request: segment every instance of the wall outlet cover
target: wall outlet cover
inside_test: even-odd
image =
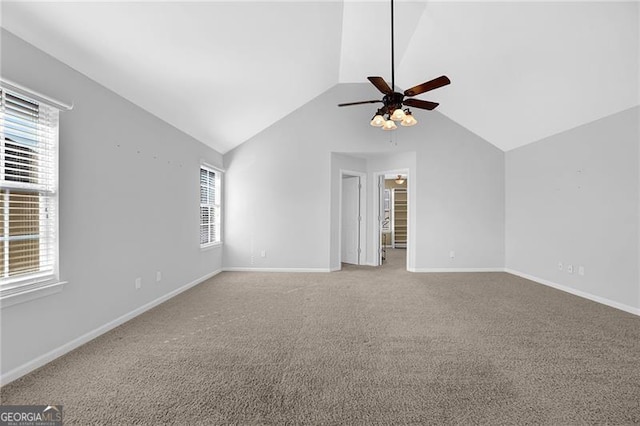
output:
[[[570,275],[571,274],[574,272],[573,269],[573,265],[568,265],[567,267],[567,271]]]
[[[140,278],[136,278],[135,281],[135,287],[136,289],[140,289],[142,285],[142,279]]]

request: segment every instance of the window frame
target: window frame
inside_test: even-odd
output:
[[[42,193],[47,193],[46,198],[49,208],[53,209],[53,218],[48,219],[48,231],[53,233],[52,241],[48,243],[50,247],[50,254],[53,258],[53,264],[50,271],[38,271],[14,277],[9,276],[0,278],[0,304],[2,308],[60,292],[66,282],[60,281],[59,268],[59,176],[59,115],[61,111],[60,104],[51,101],[43,95],[32,93],[21,87],[3,80],[0,84],[1,91],[37,104],[39,108],[47,108],[51,110],[47,114],[55,114],[55,118],[48,124],[51,134],[49,141],[50,145],[51,169],[50,179],[44,186],[50,186],[51,190],[35,193],[42,197]],[[8,182],[3,179],[2,191],[7,191],[2,194],[5,203],[9,203],[10,191],[20,191],[22,185]],[[32,190],[37,189],[35,185],[24,184],[24,190]],[[7,227],[11,221],[3,219],[1,226]],[[4,163],[4,149],[0,154]],[[47,232],[40,230],[38,236],[42,238],[43,232]],[[39,208],[43,209],[41,197]],[[64,105],[66,110],[72,108]],[[42,262],[41,253],[38,260]],[[0,261],[5,262],[4,258]]]
[[[204,224],[203,221],[202,208],[204,207],[213,208],[217,215],[214,215],[215,220],[214,225],[217,226],[217,240],[203,243],[200,241],[199,245],[201,250],[205,250],[214,247],[221,246],[223,243],[223,234],[222,229],[223,217],[222,210],[223,188],[223,170],[208,163],[203,161],[200,165],[198,174],[199,178],[200,216],[199,221],[200,239],[202,235],[200,230]],[[202,203],[201,194],[203,184],[202,179],[202,172],[203,170],[214,173],[215,177],[215,186],[216,202],[212,203]],[[211,221],[207,224],[211,225]]]

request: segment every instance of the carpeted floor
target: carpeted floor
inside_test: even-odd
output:
[[[223,273],[0,390],[2,404],[64,404],[65,424],[364,424],[640,424],[640,318],[504,273],[464,273],[412,274],[404,271],[404,251],[389,252],[389,263],[381,268],[346,266],[342,271],[329,274]]]

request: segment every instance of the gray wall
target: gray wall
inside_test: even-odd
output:
[[[331,153],[383,153],[393,155],[404,152],[416,152],[415,170],[410,177],[415,185],[416,233],[415,268],[419,270],[435,268],[501,268],[504,264],[504,153],[438,112],[415,112],[419,124],[411,128],[401,128],[391,133],[368,126],[374,109],[370,106],[338,108],[340,102],[378,97],[375,88],[368,84],[339,84],[251,139],[225,155],[227,197],[225,231],[227,238],[224,255],[224,267],[301,268],[327,270],[336,263],[330,230],[337,228],[338,206],[331,198],[338,185],[332,185]],[[449,259],[449,250],[456,250],[456,259]],[[263,250],[267,250],[267,258],[255,257]]]
[[[1,76],[32,89],[75,104],[74,109],[60,114],[60,177],[59,181],[60,251],[60,276],[67,284],[61,293],[2,309],[2,371],[3,375],[170,292],[221,268],[222,248],[201,251],[199,247],[199,166],[201,158],[214,165],[222,165],[221,155],[2,29]],[[135,290],[134,279],[142,276],[143,288]],[[156,271],[162,271],[162,281],[155,283]]]
[[[561,285],[594,296],[635,308],[640,308],[640,286],[638,266],[638,228],[640,187],[638,182],[639,116],[640,108],[636,107],[509,152],[506,157],[506,267],[510,269]],[[569,264],[584,267],[584,276],[566,271]],[[559,270],[558,262],[563,262],[563,271]]]

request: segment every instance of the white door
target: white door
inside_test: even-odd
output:
[[[359,264],[359,253],[360,249],[359,244],[360,237],[359,233],[360,227],[360,177],[345,176],[342,180],[342,230],[341,261],[345,263],[355,264]]]
[[[378,248],[378,265],[382,265],[384,261],[385,248],[383,246],[383,222],[385,219],[385,198],[384,193],[385,189],[385,176],[381,174],[378,178],[378,239],[379,243]]]

